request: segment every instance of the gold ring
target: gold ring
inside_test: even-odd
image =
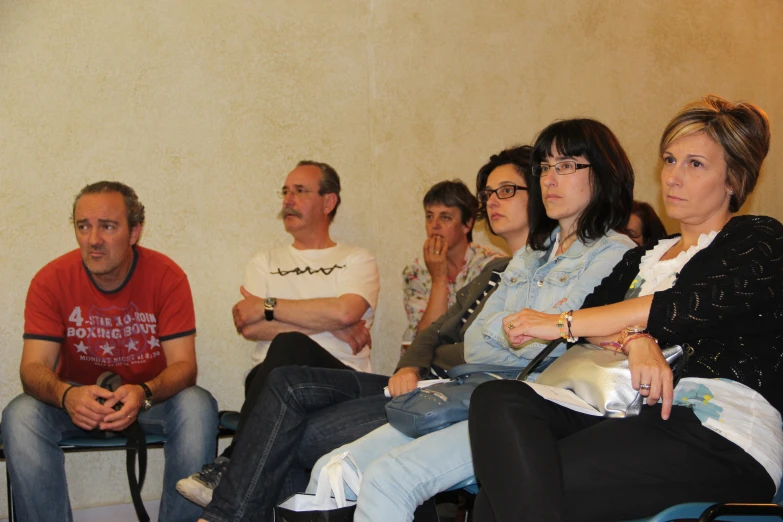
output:
[[[508,325],[508,329],[511,330],[515,328],[513,327],[515,327],[513,323],[509,323]]]

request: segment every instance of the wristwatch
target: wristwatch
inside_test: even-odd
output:
[[[268,322],[274,320],[274,308],[277,302],[277,299],[273,297],[267,297],[264,301],[264,308],[265,318]]]
[[[141,383],[140,385],[144,391],[145,395],[145,399],[142,403],[141,408],[142,411],[146,411],[150,409],[152,405],[152,394],[151,390],[146,383]]]
[[[637,334],[644,334],[648,333],[645,327],[641,326],[633,325],[635,326],[629,326],[623,329],[618,339],[618,341],[621,345],[625,343],[625,341],[629,336]]]

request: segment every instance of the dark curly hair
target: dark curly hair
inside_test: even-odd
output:
[[[527,144],[506,149],[497,154],[491,156],[486,164],[479,169],[476,178],[476,190],[478,194],[486,188],[488,178],[491,173],[497,168],[504,165],[512,165],[515,169],[523,178],[525,182],[525,186],[529,187],[534,181],[532,176],[530,159],[533,148]],[[487,213],[486,202],[479,204],[477,216],[477,220],[486,219]],[[490,222],[487,220],[487,227],[492,234],[495,234]]]

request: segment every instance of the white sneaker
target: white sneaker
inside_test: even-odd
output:
[[[176,488],[179,493],[192,502],[202,507],[206,507],[211,501],[214,489],[218,486],[223,473],[229,463],[229,459],[221,456],[217,458],[211,463],[205,464],[200,472],[194,473],[188,477],[180,480],[176,483]]]

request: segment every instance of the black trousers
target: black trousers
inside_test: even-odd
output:
[[[475,522],[498,521],[558,521],[602,522],[633,519],[652,515],[672,505],[687,502],[713,501],[736,502],[769,502],[775,492],[774,483],[764,468],[740,447],[703,426],[690,409],[675,406],[668,421],[662,420],[660,406],[644,407],[640,416],[624,419],[606,419],[578,413],[543,399],[524,383],[517,381],[495,381],[478,386],[471,399],[469,418],[469,431],[476,475],[481,487],[475,506],[474,517]]]
[[[299,332],[285,332],[277,335],[272,341],[264,361],[254,367],[248,374],[245,380],[245,400],[240,411],[240,417],[234,438],[229,446],[223,451],[222,456],[231,458],[234,447],[234,440],[249,416],[265,387],[270,373],[276,368],[295,365],[336,369],[351,369],[309,337]]]

